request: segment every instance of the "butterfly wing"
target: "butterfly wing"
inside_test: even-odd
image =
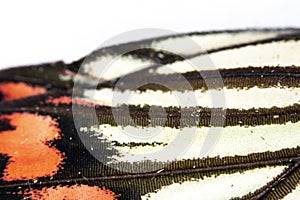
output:
[[[95,57],[83,58],[69,65],[62,62],[5,69],[0,72],[0,90],[1,94],[0,111],[0,199],[165,199],[201,198],[210,199],[221,199],[240,198],[245,199],[272,198],[291,198],[299,192],[299,117],[299,60],[297,53],[300,49],[299,34],[297,29],[247,30],[186,34],[201,46],[202,50],[181,48],[180,55],[161,50],[175,43],[185,42],[186,35],[168,36],[104,48],[94,52]],[[160,157],[156,160],[147,157],[147,152],[163,151],[166,147],[174,145],[171,141],[188,129],[193,129],[196,135],[186,152],[178,159],[170,160],[171,152],[165,157]],[[222,118],[222,133],[213,149],[203,156],[199,152],[210,136],[208,131],[212,126],[212,115]],[[138,49],[121,56],[111,67],[115,73],[106,73],[99,82],[95,75],[99,67],[98,63],[115,56],[119,52],[133,46]],[[210,104],[210,93],[221,88],[219,84],[206,85],[217,81],[216,71],[222,78],[227,102],[225,110],[216,108]],[[204,69],[199,73],[185,62],[184,58],[197,59],[207,55],[204,51],[208,52],[217,69]],[[160,136],[149,138],[146,142],[132,137],[123,136],[123,127],[133,132],[143,132],[143,128],[158,128]],[[183,105],[172,99],[172,91],[179,94],[190,93],[202,102],[197,106],[190,105],[188,101]],[[129,90],[136,98],[127,106],[128,102],[121,102],[120,106],[112,103],[114,93],[121,95]],[[76,96],[71,92],[78,77],[82,80],[76,86],[81,92]],[[158,79],[162,85],[172,85],[172,90],[151,82]],[[150,83],[138,88],[133,87],[141,80]],[[146,162],[131,155],[142,154]],[[118,80],[130,80],[124,85],[118,85]],[[180,138],[190,140],[188,133]],[[139,173],[131,173],[128,169],[142,171]],[[141,63],[145,63],[142,68],[133,68]],[[187,80],[191,87],[183,87]],[[118,163],[117,167],[113,166],[106,163]],[[74,108],[79,112],[74,115]],[[100,160],[96,155],[103,155]],[[97,120],[89,120],[95,116]]]

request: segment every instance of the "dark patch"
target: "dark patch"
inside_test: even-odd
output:
[[[16,128],[17,127],[15,127],[10,124],[10,120],[9,120],[5,118],[0,118],[0,135],[2,131],[13,130]]]
[[[3,173],[7,165],[9,160],[9,156],[1,154],[0,155],[0,186],[2,181],[1,182],[1,178],[5,175]]]

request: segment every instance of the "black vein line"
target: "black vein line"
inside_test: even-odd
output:
[[[272,181],[264,186],[265,188],[260,193],[250,198],[255,200],[257,199],[261,199],[263,198],[274,189],[276,190],[276,187],[281,183],[294,171],[298,168],[300,167],[300,165],[299,161],[293,164],[292,164],[286,169],[278,176]]]
[[[32,182],[31,185],[37,185],[56,184],[60,183],[69,182],[92,181],[103,180],[101,181],[110,180],[119,180],[130,179],[150,177],[165,176],[171,175],[186,174],[201,172],[206,172],[223,171],[235,169],[252,168],[263,167],[269,165],[281,165],[286,162],[290,162],[294,160],[298,160],[299,156],[296,157],[284,158],[283,159],[273,160],[260,161],[247,163],[237,164],[233,164],[222,166],[216,166],[200,168],[182,169],[173,170],[167,171],[163,171],[159,173],[155,172],[150,172],[135,174],[130,174],[110,176],[89,177],[77,178],[73,178],[57,180],[47,181],[41,182],[43,181],[37,181],[36,183]],[[26,183],[18,183],[16,184],[12,184],[0,185],[0,189],[3,188],[14,187],[25,186],[28,184]]]

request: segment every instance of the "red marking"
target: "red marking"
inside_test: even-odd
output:
[[[61,152],[54,148],[47,145],[46,142],[61,138],[60,134],[60,130],[57,126],[57,122],[53,120],[50,116],[40,116],[36,114],[24,113],[14,113],[9,115],[2,115],[1,118],[5,118],[9,120],[11,125],[16,127],[16,130],[0,131],[0,153],[10,156],[9,162],[4,171],[4,175],[2,179],[6,181],[19,180],[32,179],[44,176],[50,176],[55,174],[61,167],[63,156]]]
[[[4,82],[0,83],[0,93],[2,93],[3,97],[3,101],[6,101],[18,99],[31,96],[42,94],[46,93],[46,89],[42,87],[34,87],[27,84],[20,82],[22,83],[7,82]]]
[[[47,103],[51,103],[55,105],[63,104],[67,104],[68,105],[72,103],[85,106],[93,106],[100,105],[98,106],[105,105],[98,102],[97,103],[85,101],[85,100],[77,98],[73,98],[66,96],[62,96],[60,97],[54,98],[50,97],[46,102]]]
[[[41,190],[32,190],[26,194],[29,195],[32,200],[85,200],[89,199],[106,200],[115,200],[121,195],[115,195],[115,193],[109,190],[104,187],[101,190],[100,188],[96,186],[79,185],[75,185],[70,187],[66,186],[60,186],[48,188],[44,188]]]

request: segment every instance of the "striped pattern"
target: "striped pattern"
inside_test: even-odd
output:
[[[106,80],[110,80],[136,71],[144,69],[148,70],[149,67],[158,63],[164,63],[173,62],[176,60],[181,59],[175,54],[189,57],[206,52],[210,52],[233,47],[240,45],[247,45],[247,43],[255,43],[259,41],[267,41],[296,32],[295,30],[277,30],[262,30],[221,32],[209,33],[196,33],[177,35],[155,39],[151,39],[146,41],[131,43],[128,48],[137,49],[143,49],[122,55],[119,59],[114,59],[118,52],[122,52],[122,50],[126,48],[125,44],[118,47],[112,48],[114,50],[101,49],[93,53],[93,56],[84,62],[83,67],[83,71],[92,77],[98,75],[94,78],[98,78],[100,74],[99,70],[100,70],[107,65],[109,61],[114,61],[109,66],[109,68],[101,77]],[[152,48],[148,52],[143,48]],[[176,49],[176,52],[169,51]]]
[[[297,199],[300,195],[300,186],[296,186],[298,187],[295,189],[289,194],[282,199],[286,200],[292,200]]]
[[[298,71],[300,46],[297,35],[284,38],[280,38],[265,42],[256,43],[214,52],[209,55],[216,68],[224,79],[225,90],[221,88],[206,89],[205,81],[215,79],[213,69],[200,66],[201,74],[197,73],[189,61],[177,61],[158,68],[154,66],[153,70],[149,71],[150,75],[138,76],[143,70],[132,73],[130,81],[120,88],[100,88],[96,90],[86,90],[83,94],[85,99],[102,103],[103,105],[110,106],[129,104],[137,106],[152,106],[173,107],[192,107],[196,104],[188,101],[182,102],[182,98],[192,96],[196,98],[196,103],[205,109],[218,108],[222,107],[228,114],[221,137],[211,152],[203,158],[199,153],[202,145],[210,129],[203,124],[199,123],[195,140],[185,153],[176,159],[202,159],[208,156],[212,158],[220,156],[222,157],[246,156],[251,153],[274,152],[284,149],[297,148],[300,142],[299,120],[288,119],[281,123],[276,122],[284,112],[292,112],[292,106],[299,106],[299,75]],[[103,124],[92,131],[98,139],[105,139],[113,143],[110,147],[120,152],[121,156],[113,156],[117,161],[138,162],[149,159],[146,154],[160,151],[168,145],[172,145],[172,141],[181,134],[186,134],[185,130],[161,126],[139,127],[125,125],[125,127]],[[260,121],[264,121],[268,114],[261,116],[261,110],[272,115],[268,122],[255,124],[244,124],[242,117],[237,124],[226,125],[231,116],[230,110],[243,110],[245,114],[253,111],[257,113],[253,117]],[[186,182],[173,191],[167,192],[169,186],[164,187],[157,191],[157,194],[147,194],[143,198],[166,199],[159,193],[169,196],[173,194],[180,199],[180,194],[174,192],[180,188],[184,190]],[[160,132],[156,136],[146,140],[133,138],[125,134],[131,131],[146,135],[150,132]],[[216,96],[216,93],[224,93],[226,104],[212,104],[211,98]],[[130,89],[139,83],[138,78],[145,79],[150,83],[138,90]],[[167,85],[176,84],[171,90],[151,83],[157,80]],[[200,198],[201,193],[191,193],[193,186],[188,185],[183,197],[193,194]],[[242,192],[242,188],[248,188],[245,186],[240,188],[238,195],[227,196],[224,194],[218,197],[231,198],[246,195],[247,192]],[[193,90],[185,88],[180,88],[181,80],[184,84],[185,79],[191,83]],[[92,130],[92,127],[82,127],[82,131]],[[193,137],[193,131],[187,133],[186,138]],[[195,56],[190,59],[200,59],[206,55]],[[271,114],[274,108],[278,109],[278,114]],[[264,180],[257,190],[269,181]],[[163,157],[161,161],[170,161],[168,157]],[[206,188],[208,183],[204,184],[200,181],[202,188]],[[191,55],[201,53],[191,50]],[[237,112],[231,117],[239,118]],[[248,192],[252,192],[256,190],[251,188]],[[145,116],[145,119],[156,120]],[[210,186],[215,189],[221,186]],[[143,158],[135,155],[143,154]],[[201,42],[205,39],[196,38]],[[274,178],[281,172],[278,171]],[[245,118],[250,119],[251,115]],[[218,40],[218,35],[214,39]],[[294,110],[298,116],[300,114]],[[130,97],[129,101],[126,97]]]
[[[249,67],[250,66],[254,67],[273,66],[284,66],[299,65],[300,59],[297,52],[300,50],[300,41],[296,38],[289,39],[284,39],[276,41],[265,43],[246,46],[213,53],[210,54],[209,57],[213,62],[217,69],[232,69]],[[168,69],[169,70],[182,73],[195,70],[190,65],[187,61],[182,61],[167,65],[157,69],[157,73],[163,74],[168,73]],[[200,66],[200,70],[209,70],[212,69],[205,66]],[[200,59],[205,55],[201,55],[203,56],[192,58],[195,59]]]
[[[0,198],[6,199],[16,195],[23,198],[29,181],[31,189],[38,190],[55,186],[71,188],[76,185],[93,185],[97,191],[107,189],[119,199],[180,199],[184,198],[239,199],[279,198],[294,199],[299,192],[300,168],[299,158],[300,152],[300,104],[299,71],[300,34],[298,29],[284,29],[280,30],[251,30],[204,33],[195,33],[170,36],[104,48],[96,51],[90,56],[68,65],[63,64],[45,65],[5,70],[0,73],[0,81],[24,82],[36,86],[47,87],[47,93],[12,101],[0,102],[0,113],[8,116],[16,112],[26,112],[49,116],[56,120],[62,133],[62,138],[53,143],[56,149],[63,152],[65,158],[61,171],[51,177],[40,177],[35,180],[18,180],[6,181],[0,178]],[[104,62],[108,62],[125,49],[133,46],[137,48],[147,48],[128,53],[116,59],[102,77],[99,84],[96,75]],[[161,151],[172,145],[185,151],[173,157],[170,153],[154,159],[151,155]],[[196,71],[189,61],[209,58],[214,65],[200,66],[200,71]],[[88,153],[98,152],[104,155],[113,168],[108,168]],[[71,104],[81,110],[79,123],[75,124]],[[165,51],[174,48],[174,44],[181,45],[179,53],[190,60],[183,60],[181,56]],[[40,77],[39,68],[56,74],[57,78]],[[77,100],[68,100],[73,81],[77,81],[75,93]],[[215,131],[222,130],[215,144],[206,144],[207,138],[213,138]],[[186,35],[202,48],[191,48],[187,43]],[[5,167],[8,159],[5,155],[0,158],[0,170]],[[1,129],[6,130],[11,128],[8,121],[0,121]],[[213,146],[208,152],[200,153],[204,144]],[[86,150],[76,131],[82,137],[87,137]],[[123,170],[128,168],[145,173],[129,173]],[[93,111],[96,115],[97,121],[90,121]],[[64,95],[64,101],[51,101]],[[84,68],[75,75],[81,63]],[[212,104],[212,98],[222,98]],[[123,80],[128,80],[123,85],[117,82]],[[180,142],[174,142],[174,138],[180,138]],[[29,79],[30,73],[37,78]],[[224,80],[218,83],[220,77]],[[142,85],[136,86],[141,83],[149,83]],[[210,54],[204,54],[204,50]],[[128,101],[124,97],[130,97]]]
[[[228,175],[227,174],[218,176],[214,178],[212,177],[205,178],[202,180],[193,179],[182,183],[175,183],[169,186],[166,186],[159,190],[154,193],[150,193],[143,196],[142,199],[183,199],[187,198],[194,199],[229,199],[233,197],[240,197],[263,186],[265,182],[271,181],[273,177],[274,179],[284,168],[284,166],[281,166],[272,168],[268,167],[257,169],[250,170],[244,173],[236,173]]]
[[[251,127],[247,126],[227,126],[222,130],[222,134],[216,145],[208,155],[200,155],[200,149],[206,138],[209,133],[210,128],[206,127],[196,129],[197,136],[193,141],[192,145],[188,147],[187,151],[181,156],[181,159],[187,159],[202,158],[207,156],[212,157],[220,156],[221,157],[241,155],[245,156],[250,153],[256,153],[270,151],[277,151],[286,148],[295,148],[299,145],[300,135],[300,123],[293,123],[289,122],[284,125],[280,125],[276,124],[272,125],[263,125]],[[147,153],[152,153],[156,151],[161,150],[167,145],[171,145],[173,140],[177,137],[182,138],[182,143],[176,146],[185,150],[184,147],[194,136],[194,130],[191,128],[185,128],[181,130],[174,128],[165,127],[142,128],[127,126],[123,128],[106,125],[100,125],[97,129],[93,128],[85,129],[82,127],[82,131],[94,130],[99,133],[93,135],[100,139],[109,139],[113,144],[112,146],[124,154],[119,159],[123,161],[130,160],[131,162],[136,161],[134,155],[144,153],[143,158],[147,159]],[[150,138],[151,139],[135,138],[131,137],[126,133],[131,131],[134,132],[138,132],[142,135],[147,136],[147,134],[155,132],[160,134]],[[162,159],[171,159],[167,156],[160,158],[158,156],[157,160],[165,162],[169,160],[159,160]],[[286,137],[281,137],[284,132]],[[289,130],[286,134],[285,130]],[[229,142],[231,145],[227,146]]]

